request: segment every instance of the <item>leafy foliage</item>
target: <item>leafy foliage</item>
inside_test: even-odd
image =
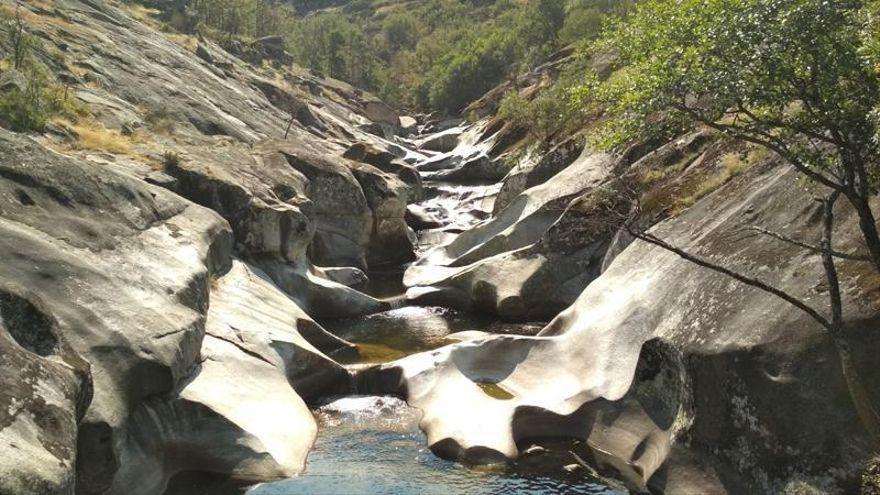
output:
[[[880,267],[880,238],[869,202],[875,191],[880,161],[872,116],[880,98],[880,80],[870,54],[877,51],[865,39],[866,4],[857,0],[648,0],[638,5],[635,14],[611,27],[599,47],[619,53],[622,69],[604,83],[583,86],[578,92],[579,100],[607,109],[608,118],[596,141],[608,148],[620,147],[634,140],[703,124],[735,139],[765,147],[779,155],[809,179],[838,192],[850,202],[858,214],[864,239],[876,266]]]
[[[596,36],[602,16],[627,4],[629,0],[572,0],[573,4],[563,0],[471,2],[464,0],[425,0],[408,4],[406,9],[381,10],[370,1],[359,3],[357,9],[350,3],[345,9],[320,13],[295,21],[290,27],[289,44],[298,62],[326,74],[378,92],[385,99],[400,106],[456,112],[506,78],[541,62],[562,44],[561,31],[565,29],[565,43]],[[585,23],[572,17],[583,17],[592,15],[593,28],[582,32]],[[356,64],[330,62],[356,57]]]
[[[14,16],[5,11],[0,11],[0,29],[5,33],[10,52],[10,58],[12,63],[12,67],[17,70],[22,68],[28,60],[30,53],[36,45],[37,41],[35,37],[26,31],[25,25],[20,13],[20,7],[17,7]]]
[[[544,89],[531,99],[526,98],[517,91],[511,91],[506,94],[499,105],[498,116],[507,120],[522,128],[527,129],[533,139],[539,142],[548,142],[556,135],[564,131],[573,132],[584,123],[586,116],[585,109],[574,102],[570,95],[571,87],[567,79],[561,79],[549,87]]]
[[[297,61],[321,75],[345,80],[359,87],[373,87],[375,83],[375,56],[363,26],[355,23],[338,11],[314,16],[296,23],[287,36],[287,43]]]
[[[846,1],[796,0],[686,0],[679,2],[650,0],[640,5],[636,15],[616,23],[603,42],[606,48],[618,51],[623,69],[603,85],[586,89],[586,96],[608,106],[611,116],[603,136],[605,144],[612,147],[672,126],[711,122],[734,136],[759,139],[780,148],[789,157],[811,167],[828,167],[827,155],[814,147],[811,138],[829,141],[828,133],[841,133],[867,156],[875,153],[867,117],[880,96],[880,85],[859,51],[859,2]]]
[[[337,1],[321,0],[286,3],[273,0],[172,0],[165,3],[164,18],[176,29],[190,33],[196,32],[224,43],[275,34],[282,35],[296,62],[324,76],[336,78],[375,92],[392,104],[454,113],[508,77],[543,61],[549,54],[563,45],[595,37],[606,14],[625,10],[632,0],[494,0],[476,2],[469,0],[419,0],[399,5],[375,0]],[[292,4],[309,15],[296,17]]]
[[[38,40],[28,32],[20,11],[16,10],[14,15],[4,14],[0,19],[0,29],[6,36],[4,47],[8,49],[8,55],[1,65],[9,68],[8,78],[10,82],[0,93],[0,124],[14,131],[42,131],[52,116],[62,116],[74,119],[88,113],[87,109],[69,94],[68,88],[60,85],[53,81],[47,68],[41,64],[33,57],[33,53],[38,47]]]

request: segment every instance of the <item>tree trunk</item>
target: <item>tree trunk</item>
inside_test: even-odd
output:
[[[850,397],[860,420],[871,439],[874,446],[880,449],[880,418],[873,406],[871,398],[861,379],[847,343],[844,338],[843,307],[838,274],[833,253],[834,215],[834,206],[840,195],[839,191],[835,191],[823,200],[823,229],[821,242],[822,258],[828,288],[830,307],[832,315],[830,325],[827,327],[835,344]]]
[[[874,448],[880,449],[880,416],[873,406],[871,398],[861,379],[847,344],[840,338],[836,338],[835,342],[840,360],[843,373],[851,399],[861,422],[871,438]]]
[[[859,225],[872,262],[877,270],[880,271],[880,235],[877,228],[875,217],[867,199],[855,194],[848,194],[847,196],[850,202],[854,206],[859,218]]]

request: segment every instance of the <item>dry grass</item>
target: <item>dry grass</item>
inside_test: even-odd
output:
[[[83,66],[76,64],[67,64],[67,70],[72,74],[81,79],[84,78],[92,72],[89,69]]]
[[[108,129],[99,123],[91,121],[78,123],[65,123],[69,128],[75,132],[78,138],[75,142],[70,145],[70,148],[76,150],[86,150],[101,151],[116,154],[130,154],[133,142],[131,138],[124,136],[117,131]]]
[[[692,192],[673,203],[672,213],[679,213],[722,186],[734,178],[747,171],[767,155],[767,151],[763,148],[750,148],[742,153],[726,153],[719,160],[724,167],[720,174],[691,184],[686,188]]]
[[[162,106],[148,107],[141,106],[140,109],[143,113],[143,117],[150,130],[158,134],[164,134],[169,135],[173,134],[176,122],[174,117],[167,107]]]
[[[131,17],[143,23],[155,28],[162,26],[156,19],[161,13],[158,10],[150,8],[140,4],[130,3],[123,3],[124,8]]]
[[[196,37],[182,34],[172,33],[165,33],[166,37],[171,41],[176,44],[191,52],[196,52],[198,45],[198,41]]]
[[[690,158],[669,167],[644,171],[640,177],[641,184],[650,187],[650,191],[646,193],[642,200],[643,209],[654,213],[664,211],[671,215],[676,215],[695,204],[696,202],[712,193],[734,178],[744,173],[767,157],[770,152],[758,147],[749,147],[742,151],[725,153],[699,166],[697,170],[689,170],[681,176],[685,163],[690,163]]]
[[[43,15],[33,12],[27,8],[17,8],[11,5],[0,5],[0,11],[8,15],[13,16],[19,15],[26,25],[31,29],[34,27],[47,27],[51,26],[68,29],[74,32],[83,33],[85,29],[60,17]],[[46,2],[31,0],[28,3],[33,7],[41,9],[46,12],[52,12],[56,7]]]
[[[183,47],[189,51],[195,52],[198,45],[198,41],[196,37],[183,34],[169,32],[169,28],[164,22],[159,19],[161,11],[138,4],[124,3],[123,6],[130,16],[135,19],[157,31],[161,32],[171,41]]]

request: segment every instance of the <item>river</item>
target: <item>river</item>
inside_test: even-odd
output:
[[[289,495],[298,494],[325,495],[362,494],[368,495],[541,494],[622,494],[589,474],[577,452],[587,450],[580,442],[559,442],[524,447],[525,455],[510,465],[486,467],[466,466],[439,458],[431,453],[418,426],[420,413],[398,398],[366,396],[330,398],[315,409],[319,432],[305,472],[292,479],[259,485],[250,489],[247,495]],[[541,325],[502,325],[489,318],[437,308],[405,307],[364,318],[320,322],[331,332],[359,346],[360,357],[347,365],[387,362],[448,344],[448,334],[469,330],[537,333]],[[418,206],[439,222],[440,226],[419,233],[419,250],[424,251],[484,219],[491,209],[491,197],[497,186],[471,186],[425,181],[426,199]],[[373,274],[368,291],[378,297],[391,297],[404,292],[401,271]]]

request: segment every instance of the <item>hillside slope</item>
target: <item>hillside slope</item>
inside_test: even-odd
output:
[[[817,238],[822,227],[815,194],[779,157],[702,129],[612,154],[586,146],[583,127],[539,139],[497,109],[507,91],[531,100],[556,79],[572,52],[560,51],[545,64],[490,91],[467,109],[468,119],[402,116],[370,93],[295,66],[280,39],[232,40],[225,48],[206,38],[170,33],[142,6],[108,0],[0,1],[2,12],[20,17],[35,40],[32,67],[44,67],[66,105],[38,131],[0,131],[0,494],[162,494],[181,473],[216,473],[241,487],[301,475],[319,428],[310,406],[330,396],[362,394],[398,395],[418,409],[429,448],[440,457],[476,464],[507,462],[541,451],[530,445],[559,439],[587,457],[563,468],[580,481],[593,469],[639,493],[856,493],[877,454],[853,404],[834,342],[816,322],[783,302],[634,237],[620,227],[624,174],[642,181],[640,226],[679,247],[760,278],[819,307],[828,296],[817,254],[750,230],[755,225],[805,239]],[[437,348],[387,363],[349,365],[359,348],[327,331],[319,321],[363,317],[407,305],[449,308],[512,323],[440,337]],[[880,399],[879,278],[858,259],[839,262],[852,362],[875,405]],[[849,206],[839,203],[835,247],[848,253],[861,247],[857,220]],[[405,293],[383,299],[366,293],[370,276],[403,266]],[[25,91],[32,71],[0,65],[0,96]]]
[[[283,68],[269,57],[263,67],[249,65],[202,39],[166,36],[131,16],[141,12],[113,2],[60,1],[19,4],[19,14],[40,45],[34,57],[65,83],[91,116],[74,121],[52,120],[43,134],[29,136],[2,131],[0,169],[3,240],[0,307],[4,354],[0,391],[3,465],[0,484],[2,493],[70,493],[140,492],[157,493],[180,469],[218,471],[250,483],[301,472],[315,432],[314,419],[302,400],[349,390],[349,373],[327,356],[351,351],[350,345],[326,333],[311,317],[357,315],[384,310],[391,305],[344,286],[363,279],[366,268],[413,258],[412,234],[403,219],[408,199],[419,194],[405,163],[387,171],[342,157],[351,145],[364,142],[402,157],[408,152],[384,138],[399,130],[398,116],[375,98],[341,82],[317,78],[302,70]],[[270,425],[240,406],[255,410],[283,410]],[[252,381],[229,383],[229,376],[250,376]],[[12,2],[1,3],[5,13],[16,12]]]

